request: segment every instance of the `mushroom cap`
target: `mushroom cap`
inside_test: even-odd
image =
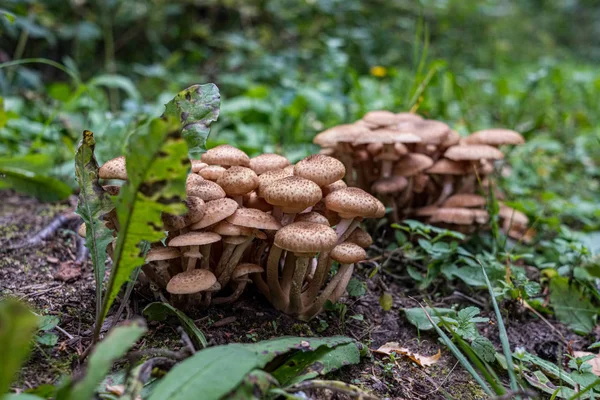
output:
[[[222,288],[221,284],[218,281],[216,282],[207,289],[203,291],[205,292],[217,292],[221,290]]]
[[[370,156],[375,156],[382,152],[384,147],[383,143],[369,143],[366,145],[366,149]]]
[[[386,128],[381,128],[371,132],[367,135],[357,137],[354,143],[356,145],[374,143],[390,144],[399,143],[417,143],[422,141],[420,137],[410,132],[402,132],[394,129]]]
[[[386,212],[386,208],[384,204],[382,202],[375,198],[377,206],[377,210],[375,214],[368,216],[368,218],[381,218],[385,216]]]
[[[507,206],[501,203],[499,210],[499,217],[509,221],[515,225],[526,226],[529,222],[528,217],[522,212]]]
[[[232,215],[239,206],[237,202],[230,198],[223,198],[206,202],[204,217],[199,221],[190,226],[190,229],[196,230],[204,228],[214,224]]]
[[[429,157],[425,155],[417,153],[409,153],[401,158],[394,166],[394,175],[406,177],[410,177],[415,175],[431,167],[435,162]]]
[[[444,154],[445,157],[455,161],[474,161],[484,159],[488,159],[495,160],[504,158],[504,154],[499,150],[492,146],[479,144],[475,145],[457,145],[449,147]]]
[[[184,202],[187,208],[187,212],[183,215],[176,215],[164,212],[162,213],[161,218],[164,225],[164,229],[168,231],[177,230],[181,229],[189,225],[199,221],[203,218],[205,210],[205,202],[200,198],[192,196],[188,196]]]
[[[408,148],[402,143],[399,142],[395,143],[394,144],[394,150],[396,153],[397,154],[401,156],[409,153],[409,152]]]
[[[447,159],[439,159],[429,168],[425,172],[429,174],[446,175],[465,175],[469,174],[470,170],[468,163],[460,162]]]
[[[347,187],[347,185],[343,180],[339,180],[337,181],[332,183],[321,188],[323,196],[327,196],[329,194],[333,192]]]
[[[430,181],[430,177],[425,174],[421,173],[414,176],[413,187],[413,192],[418,193],[423,193],[427,187],[427,185]]]
[[[290,251],[296,254],[308,255],[331,250],[336,244],[337,240],[337,236],[334,230],[326,225],[309,222],[294,222],[278,230],[276,234],[274,240],[275,245],[285,250]]]
[[[303,211],[307,208],[315,205],[322,197],[322,192],[319,186],[313,181],[297,176],[290,176],[272,182],[263,189],[261,193],[267,202],[282,209],[286,213],[295,213]]]
[[[214,182],[207,180],[196,174],[189,174],[187,178],[186,184],[186,188],[187,196],[191,196],[198,197],[207,202],[212,200],[224,198],[226,194],[222,187]]]
[[[238,265],[232,273],[231,278],[234,280],[248,275],[254,273],[261,273],[265,270],[260,266],[256,264],[250,263],[243,263]]]
[[[330,254],[331,259],[335,260],[342,264],[351,264],[365,260],[367,256],[366,252],[363,248],[358,245],[354,243],[348,242],[344,242],[334,247]]]
[[[212,231],[222,236],[232,236],[236,237],[241,236],[251,236],[253,232],[251,228],[236,225],[231,223],[226,220],[220,220],[212,229]]]
[[[80,225],[77,230],[78,235],[83,238],[86,238],[87,234],[87,230],[85,222],[81,224]]]
[[[198,251],[191,251],[191,250],[183,253],[183,255],[184,257],[200,259],[203,257],[202,253]]]
[[[442,143],[446,138],[450,129],[447,124],[434,120],[427,120],[411,120],[401,121],[397,126],[398,131],[406,133],[413,133],[421,138],[421,143],[438,145]]]
[[[442,205],[443,208],[477,208],[482,207],[486,205],[486,201],[485,197],[476,194],[466,193],[460,193],[451,196],[446,199]]]
[[[249,240],[248,236],[226,236],[224,237],[223,238],[223,242],[227,244],[239,245]]]
[[[325,199],[325,204],[327,208],[336,212],[343,218],[368,217],[372,216],[378,213],[378,208],[379,208],[377,199],[360,188],[348,187],[329,194]]]
[[[451,129],[448,133],[447,137],[445,139],[440,145],[441,148],[447,148],[451,146],[459,144],[459,143],[461,139],[461,135],[456,131]]]
[[[356,124],[343,124],[328,129],[316,135],[313,140],[313,143],[323,147],[333,147],[340,141],[345,141],[352,142],[357,137],[370,132],[369,128]]]
[[[200,160],[191,159],[190,161],[191,163],[191,169],[193,173],[197,173],[204,168],[208,166],[209,165],[205,163]]]
[[[226,170],[225,168],[219,165],[209,165],[199,171],[198,174],[199,175],[205,179],[213,181],[217,181]]]
[[[241,150],[228,144],[223,144],[210,149],[203,154],[202,153],[201,161],[209,165],[236,166],[249,166],[249,158],[247,154]]]
[[[493,146],[495,147],[503,145],[516,145],[525,143],[525,140],[521,134],[513,130],[505,129],[488,129],[475,132],[464,138],[464,143],[469,144],[481,144]]]
[[[269,153],[265,153],[250,159],[249,166],[258,176],[264,173],[273,170],[282,169],[291,164],[290,163],[289,160],[283,156],[277,154]]]
[[[119,195],[120,191],[120,186],[118,185],[103,185],[102,187],[106,193],[107,192],[110,196],[115,196]]]
[[[227,221],[233,224],[256,229],[271,230],[277,230],[281,228],[281,224],[275,217],[260,210],[251,208],[238,208],[232,215],[227,218]]]
[[[294,174],[294,170],[295,166],[296,165],[292,164],[283,169],[284,172],[288,174],[288,176],[293,176]]]
[[[342,179],[345,175],[346,171],[343,163],[335,158],[321,154],[314,154],[316,155],[311,155],[298,162],[294,167],[294,176],[298,176],[307,179],[311,180],[321,187],[328,185]]]
[[[223,173],[216,183],[221,186],[228,196],[240,196],[250,192],[257,188],[259,183],[258,177],[252,169],[239,166],[232,166]]]
[[[475,215],[474,210],[469,209],[465,208],[438,208],[435,212],[431,217],[430,222],[442,222],[451,224],[462,225],[470,225],[474,224],[475,220]]]
[[[291,172],[286,166],[286,169],[271,170],[262,174],[258,177],[259,181],[258,187],[256,191],[260,197],[265,197],[263,192],[266,186],[273,182],[284,178],[289,176],[293,176],[293,166]]]
[[[312,211],[309,212],[300,214],[297,214],[294,220],[296,222],[311,222],[316,223],[323,224],[327,226],[330,226],[329,220],[324,216],[316,212]]]
[[[109,160],[105,163],[99,168],[98,177],[102,179],[110,179],[127,180],[126,160],[124,156],[120,156]]]
[[[209,244],[217,242],[221,240],[221,236],[213,232],[189,232],[182,235],[175,237],[169,241],[168,246],[171,247],[194,246],[200,246]]]
[[[429,217],[435,214],[439,207],[434,205],[430,205],[428,206],[421,207],[419,208],[415,208],[412,213],[416,216],[423,217]]]
[[[367,123],[372,125],[379,126],[386,126],[391,125],[398,122],[397,116],[392,112],[385,110],[377,110],[368,112],[363,116],[362,120]]]
[[[243,196],[243,203],[244,207],[258,209],[265,212],[271,211],[273,208],[273,206],[265,201],[262,197],[259,197],[255,190]]]
[[[372,245],[373,241],[371,236],[366,231],[359,227],[357,227],[349,236],[346,240],[346,242],[353,243],[363,248],[367,248]]]
[[[174,276],[167,284],[167,292],[174,294],[191,294],[207,290],[217,282],[215,275],[207,269],[194,269],[194,270],[182,272]]]
[[[475,222],[476,223],[481,225],[487,223],[489,220],[489,215],[487,211],[488,210],[477,209],[473,209],[474,216]]]
[[[329,222],[329,226],[334,226],[338,224],[341,220],[341,218],[335,211],[331,210],[326,207],[324,199],[323,199],[316,204],[316,205],[312,207],[312,211],[320,214],[324,216]]]
[[[383,194],[390,194],[400,192],[406,188],[408,184],[407,178],[400,176],[391,176],[393,177],[384,178],[377,180],[372,186],[372,191],[376,193]]]

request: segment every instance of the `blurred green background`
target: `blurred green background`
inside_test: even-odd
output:
[[[3,0],[0,13],[0,97],[0,166],[15,166],[39,174],[49,174],[73,185],[73,152],[83,129],[94,130],[98,142],[97,153],[101,162],[120,154],[133,124],[145,115],[160,115],[163,106],[175,93],[193,83],[216,82],[222,93],[221,117],[211,133],[211,144],[226,142],[240,146],[250,154],[278,151],[296,160],[317,149],[310,142],[315,133],[334,125],[359,119],[367,110],[384,109],[399,111],[412,109],[428,117],[443,120],[463,134],[482,128],[505,127],[521,131],[529,142],[509,154],[513,172],[501,182],[516,208],[525,211],[540,227],[594,231],[600,229],[600,136],[599,132],[600,52],[600,7],[595,0],[544,1],[540,0],[504,1],[444,0],[403,1],[313,0],[205,0],[104,0]]]

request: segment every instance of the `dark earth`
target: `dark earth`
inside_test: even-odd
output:
[[[493,312],[484,293],[454,292],[445,297],[432,293],[419,293],[408,279],[397,280],[382,272],[367,281],[368,290],[365,296],[343,300],[349,308],[343,321],[338,313],[328,312],[307,323],[302,323],[277,312],[251,288],[242,299],[233,305],[219,306],[190,315],[205,334],[211,346],[237,342],[252,342],[286,335],[303,336],[320,336],[347,335],[374,349],[388,342],[396,342],[418,354],[426,356],[435,355],[440,348],[442,356],[436,364],[423,368],[404,356],[392,362],[384,356],[373,353],[363,358],[360,364],[344,368],[327,377],[353,384],[381,398],[404,399],[435,399],[439,398],[478,399],[486,397],[476,383],[439,341],[436,333],[418,332],[404,317],[402,310],[418,306],[417,302],[428,297],[436,307],[484,305],[483,314],[491,319],[490,324],[479,324],[480,332],[489,338],[500,351],[498,331]],[[38,314],[59,316],[59,342],[53,347],[36,347],[13,389],[25,389],[56,382],[61,376],[71,373],[79,367],[79,357],[90,343],[94,312],[94,283],[91,262],[76,263],[80,243],[75,232],[80,221],[74,218],[69,220],[48,239],[37,244],[14,249],[10,248],[32,237],[60,214],[68,215],[73,209],[73,200],[55,204],[41,203],[37,200],[8,191],[0,191],[0,297],[11,296],[26,302]],[[576,350],[583,348],[592,341],[573,334],[556,321],[542,321],[533,314],[517,306],[504,304],[504,319],[512,346],[522,346],[530,352],[551,360],[561,353],[566,343]],[[176,321],[172,324],[150,322],[148,333],[136,349],[161,347],[176,350],[181,347]],[[145,305],[155,300],[146,286],[138,282],[122,319],[140,316]],[[393,296],[393,308],[387,312],[379,305],[379,298],[384,290]],[[314,399],[348,398],[322,389],[309,394]],[[373,262],[368,262],[358,268],[358,275],[364,280],[373,267]],[[401,272],[402,265],[394,266]]]

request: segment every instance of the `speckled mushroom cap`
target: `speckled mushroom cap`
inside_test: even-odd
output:
[[[353,187],[349,187],[329,194],[325,199],[325,204],[327,208],[338,213],[343,218],[369,217],[378,213],[378,203],[377,199],[368,193],[361,189]]]
[[[297,176],[288,176],[288,177],[274,181],[261,190],[261,193],[267,202],[273,205],[281,208],[284,213],[295,213],[303,211],[307,208],[315,205],[322,197],[322,192],[319,186],[313,181]]]
[[[217,281],[215,275],[207,269],[194,269],[194,270],[182,272],[174,276],[167,284],[167,292],[174,294],[189,294],[196,293],[210,289]]]
[[[446,138],[440,145],[441,148],[447,148],[451,146],[459,144],[460,140],[461,140],[461,136],[458,132],[454,130],[450,130]]]
[[[159,248],[154,248],[149,251],[146,256],[146,262],[160,261],[167,260],[176,259],[182,256],[177,249],[170,247],[157,247]]]
[[[308,222],[294,222],[282,228],[276,233],[274,241],[275,245],[285,250],[290,251],[296,254],[307,255],[313,255],[320,252],[331,250],[336,244],[337,240],[337,236],[334,230],[326,225]]]
[[[376,193],[383,194],[389,194],[396,193],[400,192],[406,188],[408,184],[407,178],[400,176],[391,176],[393,177],[379,179],[372,186],[372,191]]]
[[[344,125],[339,125],[326,130],[316,135],[313,140],[313,143],[325,147],[331,147],[336,145],[340,140],[352,142],[357,137],[370,132],[368,128],[357,124],[342,124]]]
[[[293,176],[294,174],[294,170],[295,166],[296,165],[292,164],[283,169],[283,171],[289,175],[289,176]]]
[[[252,235],[252,229],[245,227],[239,226],[231,223],[225,220],[223,220],[218,222],[215,226],[213,226],[211,230],[216,233],[222,236],[248,236]]]
[[[470,171],[470,167],[467,163],[455,161],[447,159],[441,159],[436,161],[432,166],[425,171],[427,174],[448,175],[467,175]]]
[[[188,210],[188,212],[184,215],[185,221],[186,219],[186,224],[191,224],[200,221],[204,217],[206,206],[206,204],[201,198],[192,196],[188,196],[184,202]]]
[[[241,150],[227,144],[223,144],[210,149],[203,154],[202,153],[201,161],[209,165],[234,166],[249,166],[249,156]]]
[[[281,228],[280,222],[273,216],[257,209],[249,208],[238,208],[232,215],[227,218],[227,221],[235,225],[264,230],[277,230]]]
[[[233,280],[238,279],[253,273],[261,273],[265,270],[261,266],[251,263],[243,263],[238,265],[232,273],[231,277]]]
[[[375,199],[377,206],[377,211],[373,214],[366,217],[370,218],[381,218],[385,216],[386,212],[386,208],[384,204],[382,202],[375,198]]]
[[[422,141],[421,137],[409,132],[402,132],[394,129],[384,128],[373,130],[370,134],[357,137],[354,143],[356,145],[374,143],[390,144],[399,143],[417,143]]]
[[[430,222],[440,222],[459,225],[472,225],[475,221],[475,215],[473,210],[465,208],[438,208],[435,212],[431,217]]]
[[[104,179],[110,179],[127,180],[126,162],[124,156],[119,156],[108,161],[101,166],[98,173],[99,178]]]
[[[198,197],[205,201],[209,201],[217,199],[224,198],[226,194],[222,187],[214,182],[207,180],[196,174],[189,174],[187,178],[186,184],[186,188],[187,196],[193,196]]]
[[[244,207],[249,208],[254,208],[266,212],[273,210],[273,206],[265,201],[262,197],[258,196],[257,192],[253,191],[243,196],[243,203]]]
[[[86,224],[85,223],[81,223],[77,230],[78,235],[83,238],[86,238],[87,232]]]
[[[474,161],[484,159],[496,160],[497,159],[504,159],[504,154],[499,150],[493,146],[477,144],[479,145],[457,145],[449,147],[444,154],[445,157],[455,161]]]
[[[120,186],[118,185],[103,185],[102,188],[111,196],[115,196],[119,195],[120,191]]]
[[[204,168],[208,166],[209,165],[205,163],[200,160],[191,159],[190,161],[191,163],[191,169],[193,173],[197,173]]]
[[[330,226],[329,220],[324,216],[316,212],[312,211],[310,212],[299,214],[297,214],[294,221],[297,222],[309,222],[323,224],[327,226]]]
[[[294,168],[294,176],[298,176],[312,181],[321,187],[331,184],[342,179],[345,175],[346,171],[343,163],[335,158],[321,154],[315,154],[307,157],[297,163]]]
[[[446,199],[442,205],[443,208],[477,208],[482,207],[486,205],[486,201],[485,197],[476,194],[466,193],[460,193],[451,196]]]
[[[332,183],[328,185],[321,188],[323,196],[327,196],[329,194],[333,192],[347,187],[347,185],[343,180],[339,180],[337,181]]]
[[[221,236],[219,234],[212,232],[189,232],[182,235],[175,237],[168,242],[169,247],[196,246],[200,246],[217,242],[221,240]]]
[[[238,166],[232,166],[223,173],[216,183],[221,186],[228,196],[241,196],[252,191],[258,187],[259,182],[258,177],[254,171],[249,168]]]
[[[263,192],[266,186],[275,181],[289,176],[293,176],[293,165],[291,171],[288,169],[284,169],[272,170],[262,174],[258,177],[259,181],[258,187],[256,191],[260,197],[264,197]]]
[[[205,179],[209,180],[214,181],[218,180],[223,174],[226,170],[225,168],[219,165],[209,165],[199,171],[198,174],[199,175]]]
[[[361,227],[357,227],[349,236],[346,240],[346,242],[353,243],[363,248],[367,248],[372,245],[373,241],[371,236],[365,231]]]
[[[417,153],[411,153],[404,156],[398,161],[394,167],[394,175],[398,176],[409,177],[413,176],[431,167],[435,162],[429,157],[425,155]]]
[[[469,144],[481,144],[493,146],[510,145],[516,145],[525,143],[523,136],[514,130],[504,129],[487,129],[472,133],[472,134],[464,138],[464,143]]]
[[[198,222],[189,227],[194,230],[202,229],[223,220],[233,214],[239,205],[235,200],[228,198],[223,198],[206,202],[205,213],[203,218]]]
[[[398,122],[397,116],[393,113],[389,111],[385,110],[376,110],[368,112],[363,116],[362,120],[369,124],[376,126],[388,126]]]
[[[269,153],[265,153],[250,159],[249,166],[258,176],[264,173],[273,170],[282,169],[291,164],[290,163],[289,160],[283,156],[277,154]]]
[[[354,243],[348,242],[344,242],[334,247],[330,253],[330,257],[334,260],[342,264],[351,264],[359,262],[365,260],[367,256],[366,252],[363,248],[358,245]]]
[[[421,138],[423,144],[430,144],[439,145],[445,140],[450,130],[449,126],[442,122],[433,120],[418,120],[414,121],[399,122],[398,129],[401,132],[413,133]]]

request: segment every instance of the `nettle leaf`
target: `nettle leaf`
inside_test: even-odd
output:
[[[472,318],[476,316],[480,313],[480,309],[474,306],[470,306],[465,308],[458,311],[457,315],[457,319],[461,322],[470,322]]]
[[[479,357],[486,362],[491,363],[495,361],[495,357],[496,351],[493,345],[490,340],[483,336],[478,336],[474,338],[471,344],[471,347],[478,357]]]
[[[584,294],[574,285],[569,284],[569,279],[564,277],[554,277],[550,283],[550,304],[554,310],[557,318],[579,334],[587,334],[591,332],[595,325],[597,317],[597,310],[591,302],[589,297]]]
[[[89,249],[92,261],[96,286],[96,312],[100,313],[102,302],[102,286],[105,274],[106,248],[113,241],[112,231],[103,224],[102,217],[113,209],[114,207],[109,195],[104,190],[98,182],[98,173],[99,167],[94,155],[95,141],[93,132],[85,130],[75,156],[75,173],[80,190],[76,212],[83,220],[86,225],[86,247]]]
[[[113,259],[113,269],[103,305],[102,318],[104,318],[121,287],[129,278],[134,269],[144,264],[144,258],[140,251],[140,242],[155,242],[164,238],[161,216],[163,212],[179,214],[185,211],[182,201],[185,197],[185,186],[189,165],[188,150],[197,154],[202,151],[209,132],[209,125],[218,117],[219,94],[215,84],[207,85],[195,85],[183,91],[167,104],[164,115],[141,125],[129,138],[126,154],[126,164],[128,180],[122,187],[116,202],[116,210],[120,228]],[[186,125],[180,130],[181,120]]]
[[[195,325],[194,321],[181,311],[166,303],[158,302],[149,304],[143,311],[143,314],[151,321],[165,321],[170,315],[178,318],[182,326],[196,346],[198,348],[203,348],[207,346],[206,338],[202,331]]]

